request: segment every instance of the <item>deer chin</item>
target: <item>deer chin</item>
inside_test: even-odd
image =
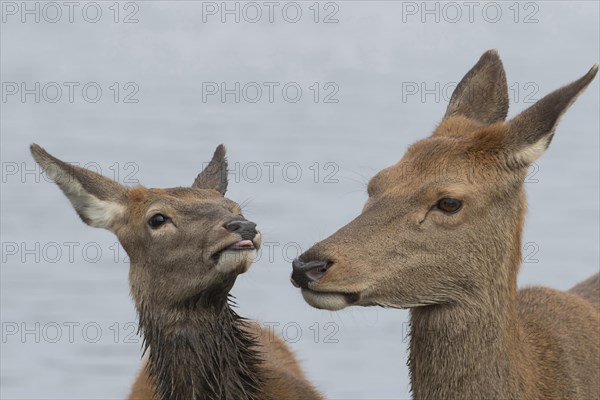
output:
[[[216,271],[223,273],[235,273],[239,274],[247,272],[253,262],[257,256],[257,248],[251,240],[241,240],[232,244],[219,252],[218,260],[215,267]]]
[[[215,269],[218,273],[227,274],[233,273],[240,274],[247,272],[257,257],[258,250],[261,246],[262,238],[259,231],[252,240],[246,239],[237,240],[233,242],[224,243],[211,257],[215,264]]]
[[[316,291],[308,288],[302,288],[301,290],[304,300],[310,305],[316,308],[334,311],[340,310],[355,304],[359,299],[359,294],[355,293],[327,292]]]

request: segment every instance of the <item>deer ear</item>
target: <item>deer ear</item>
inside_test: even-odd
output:
[[[127,187],[86,169],[75,166],[57,159],[36,144],[32,144],[30,148],[33,158],[42,168],[49,178],[57,184],[70,201],[81,219],[90,226],[109,229],[114,232],[124,221],[126,210],[126,203]]]
[[[547,95],[507,123],[507,138],[506,145],[513,153],[516,161],[523,164],[530,164],[544,153],[551,141],[560,118],[594,78],[598,70],[597,63],[581,78]]]
[[[202,189],[213,189],[224,195],[227,189],[228,181],[228,166],[226,156],[226,150],[224,145],[220,144],[215,151],[212,159],[202,172],[198,174],[198,175],[191,187]]]
[[[507,115],[509,106],[507,82],[504,69],[497,50],[489,50],[484,53],[476,64],[463,78],[458,84],[451,97],[444,119],[454,116],[462,116],[473,119],[486,124],[491,124],[500,121],[504,121]]]

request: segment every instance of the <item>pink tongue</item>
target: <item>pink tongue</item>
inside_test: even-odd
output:
[[[251,248],[255,246],[251,240],[242,240],[233,245],[237,248]]]

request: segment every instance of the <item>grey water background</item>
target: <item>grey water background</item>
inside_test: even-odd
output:
[[[233,288],[241,314],[271,326],[293,347],[309,377],[329,399],[402,399],[410,397],[407,366],[407,311],[353,307],[336,313],[311,309],[289,282],[290,259],[358,215],[366,196],[366,182],[375,172],[397,161],[410,144],[430,133],[443,115],[453,82],[457,82],[487,48],[499,49],[511,89],[511,117],[545,94],[579,77],[599,60],[599,2],[591,1],[477,3],[471,14],[465,3],[358,1],[277,3],[270,23],[267,6],[258,1],[263,17],[254,24],[255,11],[238,2],[240,22],[232,15],[211,14],[223,3],[140,1],[115,5],[111,2],[78,3],[70,23],[66,6],[60,6],[63,18],[52,24],[56,11],[40,2],[40,22],[21,12],[2,3],[1,58],[2,255],[0,308],[2,324],[0,396],[4,399],[124,399],[138,369],[141,343],[135,332],[136,315],[128,293],[126,256],[110,232],[84,226],[60,191],[38,173],[27,148],[35,141],[60,159],[86,165],[129,185],[138,181],[148,187],[189,186],[219,142],[227,145],[231,169],[228,197],[244,204],[245,215],[259,224],[269,248]],[[599,82],[597,78],[563,118],[548,152],[537,163],[526,181],[529,204],[520,285],[543,284],[565,290],[599,269]],[[240,81],[240,100],[205,93],[211,82],[231,88]],[[39,81],[39,103],[31,93],[22,98],[11,83],[34,90]],[[272,103],[264,82],[277,82]],[[250,81],[263,88],[262,98],[253,103],[256,89]],[[292,102],[297,86],[303,90],[298,102]],[[298,22],[290,22],[298,8],[303,12]],[[280,89],[292,81],[290,88],[285,99]],[[62,97],[56,101],[56,85],[62,87]],[[68,84],[74,88],[72,103],[68,97]],[[93,103],[97,86],[103,94]],[[94,22],[97,7],[103,14]]]

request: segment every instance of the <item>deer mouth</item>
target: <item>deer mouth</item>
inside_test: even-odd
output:
[[[319,309],[324,309],[332,311],[337,311],[355,304],[360,300],[360,293],[329,292],[325,291],[319,291],[308,288],[302,288],[301,290],[304,300],[310,305]]]
[[[234,243],[230,245],[221,251],[237,251],[252,250],[256,249],[256,248],[253,241],[245,239],[246,240],[241,240]]]
[[[226,243],[211,256],[217,270],[224,273],[234,272],[239,274],[247,271],[257,256],[257,251],[260,246],[260,235],[256,235],[253,240],[243,238],[232,242]]]
[[[248,251],[257,250],[259,246],[255,241],[246,239],[242,239],[231,243],[231,242],[225,245],[220,248],[214,253],[213,253],[211,257],[216,263],[224,252],[241,252]]]

